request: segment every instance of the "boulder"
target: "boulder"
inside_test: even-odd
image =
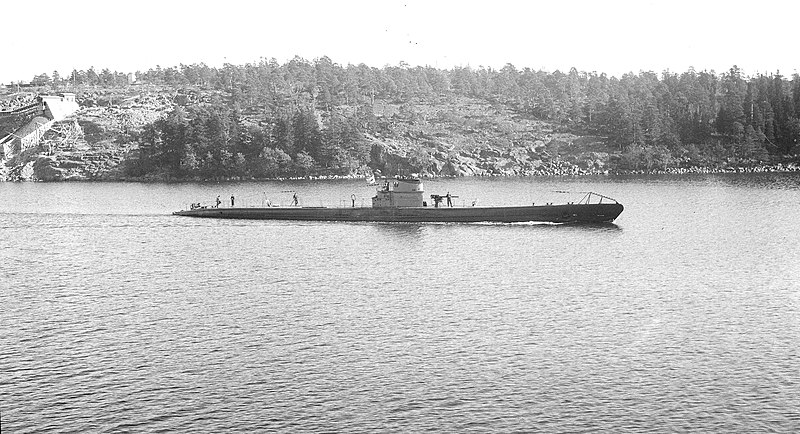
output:
[[[23,181],[36,180],[35,176],[35,172],[33,167],[35,162],[31,161],[22,166],[19,173],[19,179]]]
[[[479,153],[480,158],[483,159],[494,158],[501,157],[502,153],[498,150],[490,147],[489,148],[480,150]]]

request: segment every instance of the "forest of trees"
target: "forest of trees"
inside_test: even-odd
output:
[[[329,116],[324,130],[320,129],[317,117],[313,111],[304,109],[289,113],[281,111],[259,123],[243,120],[238,110],[219,102],[174,109],[167,117],[149,125],[139,137],[140,145],[138,157],[128,164],[129,175],[142,176],[154,171],[158,171],[185,178],[241,177],[270,178],[316,174],[347,174],[366,170],[364,163],[369,156],[369,150],[352,119],[336,114]]]
[[[696,164],[710,164],[716,161],[761,162],[796,152],[800,131],[800,77],[796,73],[789,80],[778,73],[745,77],[736,66],[721,74],[703,71],[626,74],[619,78],[573,70],[566,73],[536,71],[507,64],[503,69],[459,67],[447,70],[430,67],[412,67],[406,64],[376,68],[362,64],[341,66],[324,57],[310,61],[297,57],[281,65],[273,59],[241,66],[226,64],[220,68],[199,64],[153,69],[135,74],[138,83],[216,91],[219,96],[210,102],[175,110],[169,117],[149,126],[140,139],[143,144],[138,164],[130,165],[135,174],[161,169],[181,176],[277,176],[350,172],[369,163],[369,150],[364,143],[363,133],[375,133],[381,126],[372,112],[376,99],[402,104],[464,96],[507,106],[516,111],[554,124],[565,131],[606,137],[610,152],[616,152],[621,160],[647,158],[662,161],[690,161]],[[103,69],[99,74],[92,68],[87,71],[74,71],[67,77],[40,75],[33,80],[40,84],[62,85],[67,83],[110,87],[129,86],[127,75]]]

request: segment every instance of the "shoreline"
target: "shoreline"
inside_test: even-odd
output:
[[[455,175],[439,175],[423,174],[418,176],[422,179],[490,178],[516,177],[523,178],[571,178],[596,177],[641,176],[676,175],[752,174],[785,173],[800,173],[800,163],[784,163],[768,165],[716,167],[707,167],[697,166],[648,170],[622,170],[590,171],[578,169],[574,170],[566,170],[561,173],[497,173],[461,176]],[[93,179],[89,179],[74,177],[56,180],[21,179],[17,180],[10,180],[2,179],[0,182],[35,182],[50,183],[73,182],[80,183],[89,182],[112,183],[116,182],[143,183],[213,183],[311,181],[350,180],[368,179],[367,175],[317,175],[286,177],[260,178],[227,177],[213,178],[182,178],[151,176],[147,177],[109,177]]]

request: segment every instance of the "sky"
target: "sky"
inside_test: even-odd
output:
[[[582,0],[510,1],[506,0],[416,1],[373,0],[215,1],[138,0],[129,2],[85,0],[5,1],[0,11],[4,36],[0,40],[0,83],[30,81],[35,74],[58,72],[64,77],[74,69],[107,68],[125,73],[202,62],[212,66],[253,63],[274,57],[281,64],[296,56],[311,60],[324,56],[341,65],[364,63],[375,68],[403,63],[447,69],[457,66],[502,68],[505,64],[547,71],[576,69],[616,76],[643,71],[683,73],[690,68],[725,72],[736,64],[747,75],[776,73],[788,76],[798,71],[796,23],[800,2],[772,0],[748,1],[650,0]]]

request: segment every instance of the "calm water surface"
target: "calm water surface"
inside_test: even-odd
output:
[[[800,420],[800,175],[782,175],[553,179],[460,179],[425,183],[428,192],[458,194],[457,203],[514,204],[573,201],[581,196],[557,194],[553,190],[597,191],[620,200],[626,208],[615,225],[590,227],[529,224],[381,224],[200,220],[169,215],[192,201],[237,198],[237,204],[256,205],[266,198],[287,205],[294,190],[306,205],[349,203],[351,193],[366,205],[373,190],[361,181],[205,184],[0,184],[0,415],[3,432],[418,432],[562,432],[591,431],[798,432]]]

